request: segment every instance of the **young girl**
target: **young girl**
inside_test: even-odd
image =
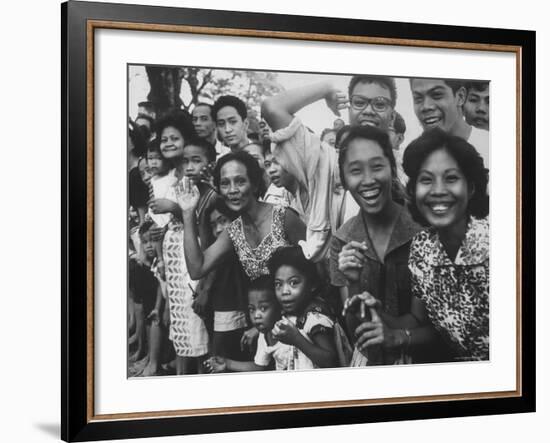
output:
[[[337,350],[334,337],[335,321],[323,299],[319,295],[319,290],[317,286],[319,279],[314,263],[306,259],[300,247],[285,247],[277,250],[270,259],[268,266],[271,274],[274,278],[275,294],[282,308],[283,318],[276,323],[271,332],[274,339],[288,346],[286,360],[286,370],[292,370],[335,367],[339,366]],[[256,362],[262,358],[261,349],[259,341]]]
[[[333,285],[341,288],[341,295],[348,306],[353,307],[354,303],[346,302],[348,298],[366,291],[381,302],[381,315],[393,328],[410,328],[416,326],[416,322],[410,313],[411,305],[410,275],[407,266],[411,239],[420,229],[409,214],[397,184],[395,159],[387,134],[377,128],[355,126],[350,128],[340,143],[339,166],[342,183],[360,207],[359,213],[344,224],[334,235],[331,245],[330,261],[331,281]],[[362,343],[358,341],[352,365],[361,366],[368,364],[394,364],[402,361],[398,338],[392,341],[388,340],[386,349],[369,358],[367,350],[361,347]],[[350,336],[355,337],[359,320],[366,322],[367,318],[356,319],[351,313],[346,319]]]
[[[457,360],[489,360],[489,198],[487,194],[488,174],[482,158],[474,147],[461,138],[449,135],[439,129],[424,134],[409,145],[404,154],[404,169],[409,178],[407,189],[411,197],[411,212],[418,221],[431,228],[416,235],[412,241],[409,265],[412,275],[412,289],[418,306],[416,316],[423,321],[428,320],[443,337]],[[412,331],[409,340],[411,347],[429,341],[431,330],[427,327]]]
[[[181,211],[176,201],[174,186],[184,179],[186,169],[184,161],[184,151],[185,141],[194,137],[194,129],[188,115],[181,113],[169,115],[157,123],[157,133],[160,138],[160,148],[163,158],[171,164],[172,168],[165,176],[158,179],[154,182],[155,199],[150,202],[150,208],[153,214],[164,214],[168,220],[162,248],[164,259],[170,315],[170,338],[173,342],[176,353],[176,370],[177,374],[201,372],[202,366],[200,357],[204,356],[208,351],[208,335],[203,321],[192,309],[195,282],[189,277],[185,263],[183,252],[183,229]]]

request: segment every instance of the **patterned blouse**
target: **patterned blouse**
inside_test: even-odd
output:
[[[282,206],[275,206],[272,211],[272,222],[270,232],[264,237],[256,248],[252,248],[246,239],[243,227],[242,216],[235,219],[227,229],[230,238],[242,266],[250,280],[254,280],[263,275],[269,274],[267,263],[275,251],[279,247],[291,245],[285,231],[285,218],[286,208]]]
[[[412,276],[412,294],[425,302],[428,317],[434,326],[457,353],[459,360],[489,360],[489,223],[487,219],[470,218],[465,238],[453,263],[449,258],[435,231],[430,229],[419,233],[413,239],[410,250],[409,265]]]

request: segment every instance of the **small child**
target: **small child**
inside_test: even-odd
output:
[[[164,300],[159,282],[154,272],[155,263],[157,258],[156,243],[151,237],[151,231],[154,226],[153,221],[146,221],[139,227],[139,232],[143,254],[143,262],[135,262],[130,271],[130,283],[135,303],[142,306],[142,316],[140,320],[145,322],[146,328],[138,339],[138,349],[134,355],[130,357],[130,363],[146,355],[148,356],[148,363],[140,374],[144,376],[160,375],[160,355],[162,340],[162,333],[160,321]],[[147,336],[148,346],[145,342]]]
[[[205,362],[205,366],[208,372],[218,373],[223,372],[242,372],[270,370],[273,366],[271,361],[275,360],[277,371],[286,369],[287,350],[288,346],[276,340],[272,334],[272,329],[277,321],[281,319],[281,310],[274,292],[273,281],[271,275],[263,275],[250,283],[248,289],[248,310],[251,322],[259,332],[258,345],[255,361],[239,361],[224,357],[220,355],[216,355]]]

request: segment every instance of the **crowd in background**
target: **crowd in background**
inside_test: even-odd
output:
[[[362,75],[352,77],[347,91],[338,90],[328,80],[279,93],[262,101],[260,119],[255,118],[240,97],[224,94],[211,103],[198,102],[190,111],[174,110],[159,115],[152,103],[140,102],[137,119],[129,121],[128,175],[129,208],[128,375],[133,376],[274,370],[293,370],[336,367],[481,360],[489,360],[489,82],[409,78],[414,112],[424,132],[407,146],[402,146],[408,123],[395,110],[398,99],[393,77]],[[304,107],[323,99],[335,115],[333,126],[316,135],[296,114]],[[347,110],[350,124],[337,117]]]

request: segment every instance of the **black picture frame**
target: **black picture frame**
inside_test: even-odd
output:
[[[518,413],[535,411],[535,92],[535,32],[528,31],[298,16],[70,1],[61,5],[62,29],[62,177],[62,375],[62,439],[66,441],[82,441],[238,431],[452,417]],[[433,42],[435,46],[450,47],[456,43],[514,47],[520,59],[518,70],[520,81],[518,112],[518,194],[520,210],[519,219],[517,272],[520,279],[518,312],[519,390],[496,398],[482,398],[457,401],[452,399],[362,406],[312,407],[273,411],[251,410],[240,412],[149,418],[129,417],[122,419],[96,418],[93,413],[91,370],[93,366],[93,304],[89,301],[93,290],[93,155],[90,128],[93,112],[90,102],[89,78],[94,75],[89,64],[90,51],[89,44],[94,29],[90,22],[103,22],[168,26],[187,26],[273,33],[274,38],[288,38],[284,34],[327,36],[328,41],[337,36],[424,42]],[[521,109],[529,109],[529,119],[521,113]]]

